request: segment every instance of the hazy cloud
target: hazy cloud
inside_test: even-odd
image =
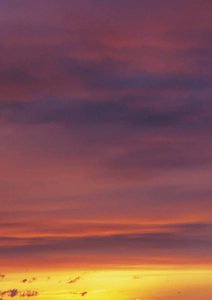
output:
[[[71,292],[72,295],[79,295],[84,296],[88,294],[88,292],[86,290],[85,292],[79,293],[75,292]]]

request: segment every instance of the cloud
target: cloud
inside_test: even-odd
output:
[[[142,277],[143,276],[139,276],[135,275],[134,277],[133,275],[133,279],[141,279]]]
[[[28,240],[28,245],[21,246],[15,245],[0,249],[0,253],[2,257],[15,256],[17,259],[21,257],[31,257],[36,254],[38,254],[42,257],[46,258],[47,252],[49,258],[61,255],[62,258],[67,253],[72,253],[73,258],[75,259],[76,255],[82,256],[89,253],[91,256],[98,252],[103,258],[107,253],[107,259],[111,259],[118,256],[120,260],[125,257],[134,256],[139,257],[142,261],[148,254],[148,257],[153,259],[157,256],[157,259],[163,258],[163,263],[170,258],[175,259],[176,257],[181,258],[189,257],[191,259],[199,261],[198,260],[200,256],[211,259],[212,236],[209,229],[203,234],[205,227],[199,226],[199,230],[196,230],[198,226],[194,224],[193,230],[182,230],[187,227],[184,225],[170,227],[170,229],[166,231],[162,230],[158,232],[153,229],[151,233],[140,233],[108,235],[71,238],[65,238],[57,237],[49,239],[40,239],[40,243],[37,238]],[[68,283],[74,283],[81,278],[77,277],[72,280]],[[120,257],[120,250],[122,254]]]
[[[20,297],[33,297],[38,295],[38,292],[37,291],[33,291],[27,290],[28,291],[21,292],[19,293]]]
[[[48,6],[49,0],[42,4],[40,0],[30,8],[26,1],[12,14],[11,4],[1,5],[1,24],[4,28],[1,50],[2,69],[0,73],[1,98],[15,101],[41,98],[45,95],[53,94],[60,98],[74,96],[108,99],[108,96],[134,94],[139,87],[143,93],[147,90],[151,94],[151,84],[153,89],[166,85],[175,89],[180,87],[184,90],[192,88],[198,90],[202,84],[202,78],[193,81],[191,69],[193,64],[181,60],[176,55],[176,50],[182,50],[201,45],[210,49],[211,32],[207,13],[210,9],[210,4],[206,1],[197,6],[198,1],[189,0],[187,5],[182,1],[171,0],[168,4],[166,0],[160,1],[160,6],[156,0],[138,2],[134,0],[132,5],[129,1],[121,2],[101,1],[101,3],[93,0],[88,2],[82,1],[83,5],[65,1],[59,7],[55,2]],[[181,75],[183,80],[170,78],[157,78],[158,71],[168,72],[170,69],[175,72],[180,69],[186,71],[186,76]],[[149,72],[153,70],[155,79],[151,81],[134,76],[135,71]],[[145,54],[141,51],[143,47],[155,48],[159,50]],[[177,7],[185,14],[180,17]],[[196,74],[205,74],[201,68]],[[19,16],[26,15],[25,22]],[[37,11],[43,11],[42,17]],[[7,16],[6,21],[3,16]],[[174,16],[171,20],[170,15]]]
[[[18,295],[18,290],[16,289],[10,289],[6,291],[0,291],[0,295],[2,296],[7,295],[9,297],[14,297]]]
[[[36,277],[34,277],[27,282],[31,283],[36,280],[37,280]]]
[[[16,289],[11,289],[13,290],[9,290],[7,293],[9,297],[14,297],[18,295],[18,290]]]
[[[27,283],[25,282],[31,283],[37,279],[34,277],[33,278],[29,280],[27,279],[26,278],[22,280],[23,283]]]
[[[29,291],[31,290],[23,291],[24,292],[17,290],[19,289],[11,289],[4,291],[0,291],[0,296],[2,296],[2,297],[6,295],[7,297],[11,297],[12,298],[17,296],[22,297],[33,297],[38,295],[38,292],[36,291]]]
[[[74,283],[78,281],[78,279],[79,281],[81,277],[77,276],[79,277],[74,278],[74,279],[69,281],[68,283]]]
[[[157,100],[150,105],[137,103],[134,99],[130,104],[126,101],[106,102],[87,102],[80,100],[71,100],[47,98],[43,100],[26,103],[0,103],[0,116],[4,119],[3,124],[10,127],[10,135],[6,135],[4,145],[11,149],[15,139],[17,149],[24,157],[28,153],[31,157],[45,160],[46,165],[53,157],[57,162],[67,160],[71,163],[78,161],[78,166],[84,165],[85,169],[89,168],[92,160],[93,168],[88,172],[105,174],[109,179],[110,175],[121,177],[128,176],[133,172],[137,178],[146,177],[147,171],[151,174],[154,170],[183,169],[204,166],[212,163],[209,149],[210,141],[207,137],[212,126],[211,105],[208,101],[194,101],[188,100],[178,105],[172,100],[172,107],[157,107]]]
[[[133,0],[105,0],[59,1],[51,0],[23,1],[19,4],[0,0],[0,27],[3,28],[0,49],[0,103],[1,143],[0,152],[1,166],[4,171],[0,181],[1,197],[4,201],[0,208],[2,235],[0,242],[1,264],[36,264],[41,257],[43,264],[76,261],[89,259],[100,253],[101,260],[114,261],[140,258],[161,256],[165,262],[171,257],[198,259],[210,258],[211,237],[208,222],[211,218],[210,168],[212,163],[211,148],[212,111],[211,94],[211,1],[205,0],[151,0],[147,1]],[[175,223],[170,227],[140,228],[139,222],[152,223]],[[112,221],[135,223],[123,226]],[[103,224],[89,224],[90,219]],[[189,219],[193,224],[185,224]],[[27,283],[34,281],[28,277]]]
[[[81,293],[73,292],[69,292],[73,295],[81,295],[82,297],[88,294],[88,292],[86,291]]]
[[[61,124],[67,126],[72,126],[76,127],[98,125],[103,132],[104,125],[117,126],[124,128],[126,126],[134,130],[139,127],[144,129],[151,128],[168,128],[181,127],[185,126],[189,129],[193,126],[195,122],[199,122],[206,117],[206,110],[212,105],[208,102],[202,103],[199,101],[193,102],[188,100],[179,106],[168,108],[158,109],[158,102],[152,102],[151,105],[143,104],[141,98],[141,104],[131,101],[131,103],[121,101],[95,102],[88,102],[80,100],[47,99],[23,103],[0,103],[1,111],[0,116],[8,122],[23,124]],[[181,79],[184,85],[186,84],[185,80]],[[167,80],[171,80],[169,75]],[[197,85],[195,82],[194,84],[195,88]],[[198,79],[198,84],[200,84]]]

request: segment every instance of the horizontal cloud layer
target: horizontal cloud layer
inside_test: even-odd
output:
[[[212,114],[211,95],[212,30],[210,8],[211,0],[147,0],[89,0],[71,1],[39,0],[32,3],[24,0],[17,4],[9,0],[0,3],[1,49],[0,66],[0,165],[2,171],[0,175],[0,263],[27,265],[33,256],[33,264],[53,266],[58,263],[75,263],[85,262],[113,264],[162,263],[211,263],[211,218],[212,214],[211,195],[211,145]],[[86,292],[77,293],[83,297]]]

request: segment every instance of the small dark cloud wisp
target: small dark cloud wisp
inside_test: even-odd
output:
[[[68,283],[74,283],[78,281],[78,279],[79,281],[81,277],[79,276],[75,278],[74,279],[69,281]]]

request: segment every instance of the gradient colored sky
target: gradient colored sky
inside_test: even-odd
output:
[[[43,299],[134,300],[211,300],[212,290],[212,121],[212,0],[19,0],[1,0],[0,5],[0,219],[0,295],[3,299],[29,297]]]

